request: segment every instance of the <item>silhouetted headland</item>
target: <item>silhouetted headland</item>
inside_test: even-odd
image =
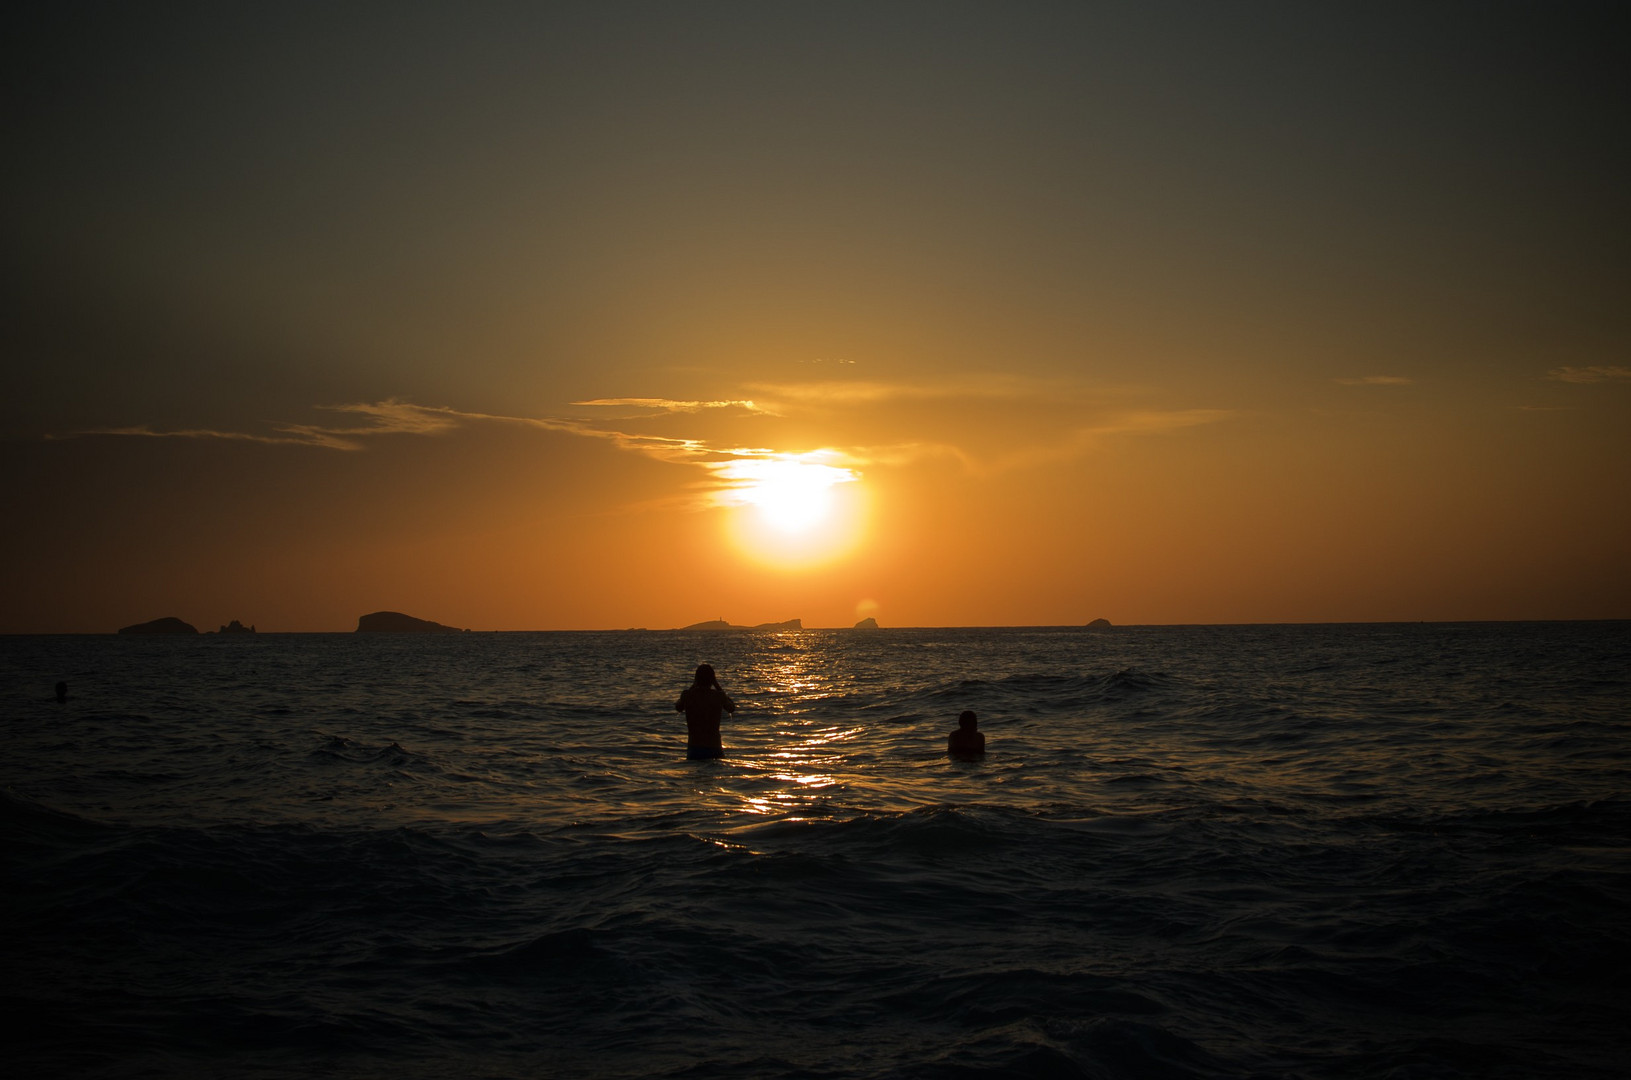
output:
[[[177,617],[164,617],[143,623],[130,625],[119,629],[118,634],[188,634],[195,635],[199,633],[195,627]]]
[[[361,633],[463,633],[462,629],[427,620],[419,619],[399,612],[382,611],[360,616],[356,632]]]
[[[253,634],[257,632],[254,625],[246,626],[242,624],[239,620],[233,619],[227,624],[222,626],[213,633],[224,634],[236,634],[240,633]]]
[[[745,626],[736,626],[721,618],[693,624],[680,628],[687,631],[700,630],[766,630],[770,631],[781,630],[802,630],[802,620],[797,618],[784,621]]]

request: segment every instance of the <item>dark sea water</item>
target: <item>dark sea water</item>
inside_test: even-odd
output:
[[[1631,1072],[1631,623],[996,630],[0,638],[0,718],[6,1076],[107,1077],[1622,1077]],[[739,705],[722,762],[687,762],[674,699],[699,661],[711,661]],[[990,745],[984,762],[947,760],[944,737],[963,708],[977,710]]]

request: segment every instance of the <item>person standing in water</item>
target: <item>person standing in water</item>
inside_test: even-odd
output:
[[[723,754],[720,727],[721,713],[734,713],[735,705],[722,689],[711,665],[704,663],[697,667],[693,684],[682,692],[675,705],[675,711],[685,712],[688,732],[687,758],[694,760],[722,758]]]
[[[959,727],[948,735],[948,754],[957,759],[966,760],[982,757],[985,752],[985,735],[977,729],[977,717],[973,711],[965,710],[959,715]]]

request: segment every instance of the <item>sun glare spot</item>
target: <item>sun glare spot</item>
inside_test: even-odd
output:
[[[799,454],[768,454],[758,457],[740,457],[714,466],[715,475],[724,484],[717,500],[741,510],[731,529],[738,548],[759,560],[787,565],[820,562],[850,548],[858,539],[857,502],[853,492],[860,477],[854,469],[835,463],[842,460],[834,451],[822,450]]]
[[[801,533],[825,519],[832,509],[833,499],[832,489],[835,484],[849,481],[854,476],[849,471],[831,466],[790,460],[765,461],[743,495],[775,529],[790,533]]]
[[[795,534],[802,533],[824,521],[833,508],[833,487],[858,479],[854,470],[828,463],[831,452],[817,451],[806,454],[737,459],[718,466],[716,472],[727,484],[728,501],[753,506],[766,523],[783,532]]]

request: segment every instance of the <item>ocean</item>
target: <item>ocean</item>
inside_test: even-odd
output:
[[[1623,1077],[1631,1073],[1631,623],[667,632],[0,637],[3,845],[5,1072],[21,1077],[1349,1078]],[[721,761],[687,761],[675,697],[705,660],[738,703]],[[944,743],[962,709],[976,710],[989,747],[983,761],[949,760]]]

